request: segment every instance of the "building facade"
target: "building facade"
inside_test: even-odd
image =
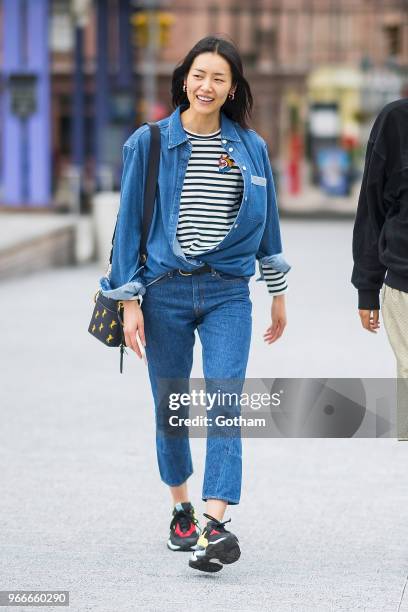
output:
[[[86,208],[87,197],[96,189],[119,188],[121,166],[121,146],[125,138],[141,121],[171,112],[170,80],[173,69],[195,42],[208,34],[226,36],[236,43],[243,57],[245,72],[254,96],[253,126],[268,142],[272,157],[277,160],[291,147],[293,132],[305,118],[311,73],[323,66],[354,68],[369,74],[379,71],[398,75],[406,85],[408,65],[408,3],[404,0],[265,0],[226,0],[221,4],[208,0],[198,0],[192,3],[185,0],[157,1],[155,17],[160,36],[153,45],[149,41],[153,30],[146,28],[146,6],[152,3],[127,0],[2,0],[0,17],[5,41],[1,51],[2,81],[2,153],[0,164],[2,206],[56,206],[70,200],[73,192],[82,194],[81,206]],[[10,104],[11,88],[20,85],[20,97],[36,91],[37,104],[28,117],[19,116]],[[37,64],[15,64],[15,57],[30,58],[28,49],[37,49]],[[30,156],[20,157],[30,139]],[[30,19],[36,21],[37,27],[30,27]],[[387,100],[379,96],[377,106]],[[19,145],[13,144],[19,133]]]

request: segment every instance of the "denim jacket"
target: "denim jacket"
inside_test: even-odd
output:
[[[171,115],[157,122],[161,133],[161,149],[158,184],[153,217],[147,243],[147,260],[143,266],[139,260],[139,250],[142,222],[143,202],[150,141],[150,130],[148,125],[142,125],[126,141],[123,148],[123,168],[120,203],[110,273],[100,279],[101,294],[117,300],[125,300],[137,295],[144,295],[148,284],[171,270],[179,268],[186,271],[191,271],[207,263],[219,272],[239,276],[252,276],[255,272],[255,263],[258,259],[260,276],[257,280],[264,280],[260,262],[270,264],[275,270],[286,273],[291,269],[283,257],[275,189],[266,143],[253,129],[244,129],[221,112],[221,143],[240,168],[244,182],[242,202],[234,224],[219,244],[198,257],[185,256],[176,237],[181,192],[192,147],[182,125],[180,115],[184,108],[179,106]]]

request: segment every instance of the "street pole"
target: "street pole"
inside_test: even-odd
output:
[[[145,58],[143,76],[143,88],[145,99],[145,108],[144,106],[145,121],[153,121],[154,117],[154,111],[157,100],[157,55],[159,47],[159,28],[157,16],[157,9],[159,8],[157,0],[145,0],[145,5],[148,17],[148,41],[145,53]]]
[[[83,33],[88,21],[88,15],[91,3],[90,0],[72,0],[71,7],[71,11],[73,19],[75,37],[74,58],[73,93],[73,108],[72,117],[73,121],[72,138],[71,146],[72,156],[70,178],[73,207],[78,216],[81,212],[81,198],[83,190],[84,143],[85,114],[84,89],[83,50]]]
[[[107,0],[98,0],[96,4],[97,12],[97,54],[95,80],[95,150],[97,190],[111,190],[113,181],[111,168],[106,163],[106,155],[108,143],[109,109],[109,81],[108,64],[110,60],[108,41],[108,20],[109,16]]]

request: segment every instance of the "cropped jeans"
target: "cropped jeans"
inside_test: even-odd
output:
[[[252,304],[249,294],[249,277],[238,277],[212,270],[201,274],[185,276],[175,269],[147,285],[142,305],[149,375],[155,406],[157,459],[161,480],[170,486],[178,486],[185,482],[193,472],[188,432],[181,436],[169,435],[163,423],[169,412],[168,388],[160,381],[172,379],[184,381],[180,390],[180,382],[175,383],[178,391],[188,392],[193,359],[193,351],[196,329],[202,345],[203,371],[207,392],[222,391],[240,394],[244,383],[250,347],[252,324]],[[206,459],[201,499],[219,499],[231,504],[238,504],[240,500],[242,473],[242,448],[240,428],[224,426],[222,434],[215,428],[207,426]],[[227,417],[240,415],[240,401],[228,408]]]

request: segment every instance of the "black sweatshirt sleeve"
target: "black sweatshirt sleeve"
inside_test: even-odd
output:
[[[358,308],[368,310],[380,308],[379,294],[385,277],[386,268],[379,260],[379,238],[385,219],[384,202],[385,158],[375,150],[374,142],[370,139],[367,146],[365,165],[353,233],[353,254],[354,264],[351,281],[358,290],[359,299]]]

